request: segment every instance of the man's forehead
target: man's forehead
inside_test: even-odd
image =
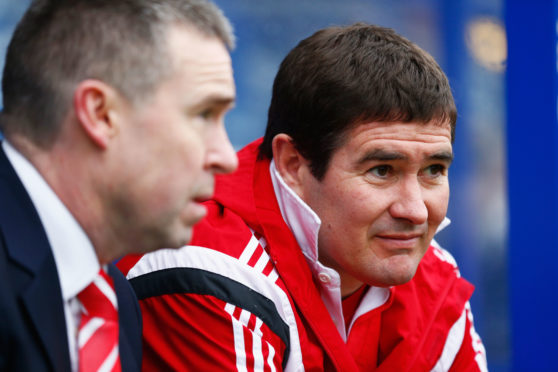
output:
[[[169,27],[167,31],[167,43],[170,53],[174,59],[174,63],[181,64],[218,65],[231,65],[231,59],[229,51],[223,41],[216,36],[206,35],[194,27],[187,25],[177,24]]]
[[[440,147],[420,148],[407,149],[399,149],[387,147],[372,147],[357,154],[356,164],[365,164],[369,162],[413,161],[438,161],[450,164],[452,163],[454,156],[451,148]],[[414,157],[418,157],[418,159],[413,159]]]
[[[433,153],[439,152],[440,153],[452,154],[451,135],[451,129],[449,123],[445,125],[438,122],[428,123],[395,123],[373,122],[356,125],[346,133],[343,143],[338,147],[336,152],[349,152],[362,157],[364,153],[377,154],[384,154],[386,159],[389,157],[401,157],[402,154],[408,151],[419,151]],[[376,157],[372,155],[365,155],[368,157]]]
[[[173,26],[169,32],[169,44],[175,73],[169,78],[168,84],[175,85],[188,86],[188,91],[184,99],[188,98],[191,103],[195,101],[223,101],[234,102],[236,94],[230,55],[223,42],[217,37],[204,35],[192,27]]]
[[[372,138],[382,139],[383,138],[389,138],[405,140],[411,140],[425,136],[438,136],[447,137],[451,140],[451,126],[449,121],[441,122],[438,120],[434,120],[425,123],[423,122],[367,122],[359,124],[349,129],[348,136],[353,137],[364,133]]]

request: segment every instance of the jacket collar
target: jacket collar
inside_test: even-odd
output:
[[[246,207],[243,211],[254,211],[255,214],[246,219],[249,225],[266,237],[269,249],[269,254],[282,280],[299,309],[299,313],[311,330],[313,334],[326,351],[336,369],[341,370],[359,370],[347,347],[323,301],[319,290],[315,283],[312,273],[306,258],[293,234],[283,219],[274,190],[270,173],[270,161],[266,159],[257,160],[257,141],[243,150],[239,156],[240,164],[248,162],[251,169],[249,177],[244,179],[244,187],[249,186],[254,207]],[[248,221],[256,222],[253,227]]]
[[[270,164],[270,174],[273,185],[275,196],[276,196],[283,219],[294,235],[304,255],[312,262],[318,261],[318,233],[321,225],[321,221],[318,215],[286,184],[277,170],[273,159]]]
[[[53,369],[57,371],[70,371],[70,363],[63,304],[59,279],[54,260],[47,237],[38,215],[29,196],[6,156],[4,150],[0,148],[0,197],[2,208],[0,215],[0,233],[4,239],[8,260],[12,262],[14,282],[12,284],[16,296],[20,298],[23,309],[29,317],[39,337],[40,342],[45,349]]]

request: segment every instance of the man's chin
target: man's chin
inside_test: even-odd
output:
[[[207,208],[202,202],[191,201],[182,212],[181,217],[181,223],[188,227],[191,228],[196,224],[202,220],[207,214]]]
[[[177,249],[189,244],[191,242],[192,238],[192,228],[191,226],[187,228],[185,233],[170,246],[167,248],[172,248]]]
[[[390,271],[384,275],[380,278],[377,278],[378,282],[375,286],[385,287],[389,287],[401,285],[405,284],[412,280],[416,273],[417,267],[418,266],[412,265],[409,267],[399,267],[394,270]]]
[[[163,248],[170,249],[177,249],[183,247],[187,245],[191,242],[192,238],[192,226],[181,227],[180,231],[172,235],[174,236],[169,236],[165,239],[164,243],[162,242],[156,246],[149,247],[147,251],[152,251]]]
[[[416,273],[416,267],[412,268],[414,269],[410,269],[403,272],[398,273],[392,277],[392,278],[390,286],[402,285],[407,283],[412,280]]]

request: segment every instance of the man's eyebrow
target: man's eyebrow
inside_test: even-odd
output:
[[[195,105],[197,107],[210,106],[214,105],[219,106],[228,106],[232,107],[234,106],[236,101],[235,96],[221,95],[210,95],[206,97],[205,97],[201,100]]]
[[[387,161],[400,160],[404,160],[408,158],[405,154],[395,151],[391,151],[383,149],[376,149],[371,151],[366,152],[358,161],[360,164],[372,161]]]
[[[408,156],[407,155],[397,151],[393,151],[382,149],[377,149],[367,152],[359,159],[358,163],[361,164],[372,161],[380,162],[384,161],[407,160]],[[451,151],[441,151],[431,155],[426,158],[429,160],[441,161],[450,165],[453,160],[454,156]]]
[[[454,158],[454,156],[452,152],[448,151],[440,151],[428,157],[428,158],[432,160],[441,161],[446,163],[451,164]]]

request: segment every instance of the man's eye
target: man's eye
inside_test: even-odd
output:
[[[210,109],[206,109],[202,111],[197,115],[200,117],[206,120],[210,119],[213,115],[213,111]]]
[[[445,174],[446,168],[444,165],[440,164],[434,164],[429,166],[425,169],[425,173],[429,176],[432,177],[440,176]]]
[[[368,172],[370,173],[376,177],[383,178],[385,178],[389,176],[393,168],[389,165],[381,165],[371,168]]]

